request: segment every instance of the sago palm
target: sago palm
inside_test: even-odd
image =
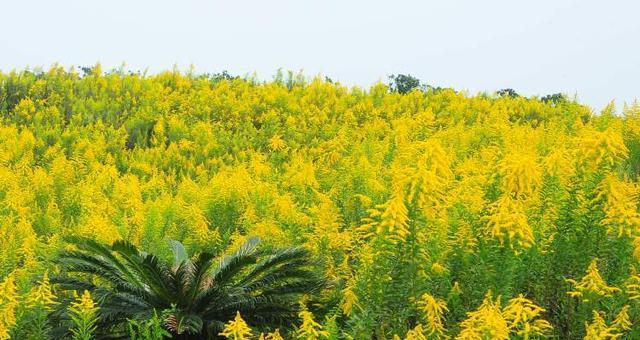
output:
[[[304,248],[285,248],[268,251],[259,249],[259,239],[253,236],[231,254],[217,258],[209,253],[201,253],[192,260],[187,254],[182,244],[176,241],[171,242],[174,258],[172,264],[164,262],[156,256],[139,251],[134,245],[123,241],[116,241],[110,246],[85,238],[70,238],[76,249],[64,251],[57,260],[62,272],[52,280],[63,290],[83,291],[88,289],[99,303],[100,329],[106,333],[123,332],[128,320],[150,319],[155,313],[162,313],[165,326],[177,338],[192,339],[215,339],[227,321],[232,319],[238,310],[251,326],[281,326],[297,314],[299,295],[315,292],[322,285],[322,281],[313,271],[314,264]],[[62,321],[65,317],[64,304],[51,317]]]

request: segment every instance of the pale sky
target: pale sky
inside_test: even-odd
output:
[[[174,64],[185,71],[193,63],[197,72],[217,72],[224,70],[241,75],[256,72],[261,79],[270,79],[279,68],[304,71],[307,76],[322,74],[349,85],[369,86],[379,80],[385,80],[389,74],[408,73],[431,85],[451,87],[473,93],[510,87],[525,95],[541,95],[559,92],[578,95],[578,100],[599,109],[614,98],[618,108],[640,97],[640,0],[566,0],[506,1],[485,0],[362,1],[336,0],[313,1],[297,0],[174,0],[115,0],[103,1],[81,0],[0,0],[0,71],[29,67],[47,67],[56,62],[65,66],[103,64],[103,69],[111,69],[125,62],[128,69],[154,72],[172,69]]]

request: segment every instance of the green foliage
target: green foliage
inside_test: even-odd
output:
[[[99,318],[99,329],[104,334],[116,334],[134,320],[139,332],[141,327],[156,327],[152,324],[146,325],[138,323],[156,317],[156,311],[163,311],[164,327],[174,335],[200,336],[215,338],[227,321],[232,319],[238,311],[246,315],[250,323],[263,326],[286,326],[285,321],[296,315],[298,308],[297,300],[301,294],[312,294],[321,287],[321,281],[314,273],[308,252],[301,248],[259,249],[259,239],[253,236],[231,253],[217,259],[210,253],[201,253],[193,260],[187,257],[183,246],[176,242],[171,242],[175,260],[170,264],[153,255],[141,252],[129,242],[117,241],[108,246],[86,238],[76,238],[70,239],[77,249],[64,251],[57,261],[62,270],[62,274],[52,279],[63,290],[88,290],[100,301]],[[78,315],[71,314],[72,321],[86,321]],[[83,274],[86,279],[76,276],[68,276],[72,274]]]
[[[416,89],[422,89],[422,84],[421,86],[420,80],[410,75],[400,74],[396,75],[390,75],[389,78],[390,83],[389,88],[391,92],[396,92],[401,94],[405,94],[410,92]]]
[[[510,88],[505,88],[507,89],[502,89],[497,91],[497,94],[502,97],[509,97],[514,98],[519,97],[519,94],[514,90]]]
[[[551,94],[543,96],[540,101],[556,104],[568,101],[565,95],[561,93],[554,93],[556,94]]]
[[[163,327],[162,319],[154,312],[153,316],[147,320],[129,320],[128,326],[129,328],[129,335],[132,340],[161,340],[165,338],[171,338],[171,334]]]

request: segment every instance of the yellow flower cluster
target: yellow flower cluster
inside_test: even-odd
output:
[[[385,209],[381,212],[380,217],[381,221],[378,226],[377,233],[380,234],[386,233],[398,240],[402,240],[409,234],[408,223],[409,223],[408,210],[405,204],[403,192],[399,190],[396,190],[382,208]],[[376,216],[375,212],[372,217]]]
[[[15,312],[18,305],[16,287],[13,276],[9,274],[0,284],[0,340],[10,339],[9,330],[16,322],[16,317]]]
[[[606,217],[602,222],[607,225],[610,232],[614,233],[619,237],[625,235],[630,237],[640,235],[640,214],[637,207],[638,191],[637,185],[631,182],[619,180],[616,176],[609,174],[600,184],[600,192],[598,197],[605,199],[604,210]]]
[[[436,298],[426,292],[419,301],[420,309],[424,315],[426,327],[425,331],[429,336],[436,335],[440,336],[444,335],[445,330],[444,325],[444,315],[448,310],[446,303],[443,299]]]
[[[524,296],[520,295],[510,300],[504,308],[501,307],[500,301],[500,297],[493,300],[491,293],[489,292],[480,306],[476,311],[467,313],[467,319],[462,322],[462,330],[457,339],[471,339],[475,340],[486,339],[509,339],[512,333],[524,339],[528,339],[534,337],[546,336],[553,328],[549,322],[541,318],[545,310],[535,304]]]
[[[536,336],[549,334],[553,327],[548,321],[540,318],[545,311],[546,310],[536,305],[521,294],[520,295],[510,300],[503,311],[503,316],[509,323],[509,328],[515,331],[516,334],[526,340],[532,336]]]
[[[76,296],[76,299],[71,304],[69,308],[70,311],[78,315],[93,315],[97,312],[99,308],[93,299],[89,291],[85,290],[80,296]]]
[[[494,302],[492,295],[489,292],[480,306],[474,311],[467,313],[467,317],[460,325],[462,330],[456,339],[462,340],[501,339],[509,339],[509,325],[502,313],[499,296]]]
[[[50,310],[53,305],[57,304],[56,298],[52,291],[51,285],[49,281],[48,272],[45,272],[43,277],[28,293],[25,299],[25,303],[30,307],[37,306],[42,306],[46,310]]]
[[[498,167],[500,175],[502,176],[503,187],[504,193],[512,193],[517,196],[522,195],[531,195],[540,184],[542,179],[542,172],[537,162],[537,157],[535,153],[510,153],[505,156]]]
[[[630,307],[627,305],[622,308],[610,325],[608,325],[604,318],[604,313],[599,311],[593,311],[591,323],[585,321],[585,328],[586,334],[584,338],[586,340],[612,340],[617,339],[623,336],[625,331],[631,330],[632,323],[629,319],[628,311]]]
[[[302,310],[299,314],[300,319],[303,321],[296,332],[296,339],[314,340],[321,339],[322,337],[326,337],[330,334],[322,328],[323,327],[313,319],[313,314],[306,310]]]
[[[425,340],[429,339],[424,335],[425,331],[420,323],[413,329],[408,331],[405,337],[405,340]]]
[[[227,339],[236,340],[247,340],[251,338],[252,334],[251,329],[242,318],[239,312],[237,312],[235,318],[227,323],[222,331],[219,335],[223,336]]]
[[[508,240],[511,247],[517,246],[526,248],[532,246],[535,241],[532,229],[524,212],[524,206],[521,200],[513,198],[509,195],[505,195],[489,206],[489,214],[486,218],[487,224],[487,228],[486,232],[491,238],[498,239],[502,245]]]
[[[629,151],[620,133],[613,128],[610,128],[604,131],[600,131],[590,128],[585,128],[582,132],[580,139],[578,141],[579,154],[582,160],[590,170],[594,170],[599,167],[604,167],[609,168],[627,158]]]
[[[259,340],[284,340],[284,339],[277,328],[275,331],[270,333],[266,334],[266,336],[263,334],[260,335]]]
[[[596,296],[609,297],[621,290],[617,287],[609,286],[605,280],[601,276],[597,264],[598,259],[593,259],[589,265],[584,276],[578,281],[571,279],[565,280],[572,285],[574,290],[568,292],[569,295],[573,297],[583,297],[584,301],[589,301],[589,297],[594,295]]]

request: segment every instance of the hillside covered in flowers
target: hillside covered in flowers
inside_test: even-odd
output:
[[[273,81],[173,72],[152,75],[101,71],[99,65],[83,74],[57,67],[44,71],[0,72],[0,339],[46,339],[56,337],[58,313],[66,313],[73,339],[96,338],[107,309],[90,289],[71,293],[49,278],[64,271],[56,260],[60,252],[74,250],[69,238],[82,236],[108,245],[121,240],[168,261],[172,256],[172,240],[180,241],[189,253],[227,254],[257,235],[265,248],[302,247],[315,259],[310,269],[323,278],[322,288],[300,297],[298,318],[275,330],[253,322],[250,313],[234,312],[214,336],[232,339],[616,339],[640,339],[640,214],[638,210],[638,176],[640,169],[640,106],[627,106],[616,112],[612,104],[599,113],[565,97],[529,98],[512,93],[470,95],[449,89],[427,88],[404,93],[381,83],[367,89],[346,87],[328,80],[278,75]],[[140,330],[138,339],[158,339],[181,334],[170,311],[158,310],[151,323],[130,319],[129,336]]]

